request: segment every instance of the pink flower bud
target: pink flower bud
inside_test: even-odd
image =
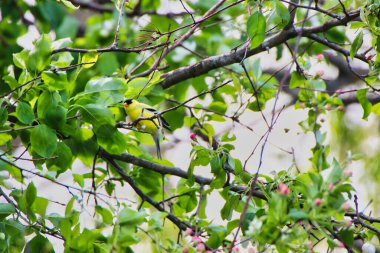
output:
[[[352,170],[349,170],[347,169],[343,171],[343,175],[346,177],[351,177],[353,174]]]
[[[214,253],[210,250],[207,250],[206,253]]]
[[[307,246],[309,250],[312,250],[313,248],[313,244],[311,240],[308,240],[307,242]]]
[[[183,253],[188,253],[189,251],[190,250],[186,247],[183,248]]]
[[[239,247],[234,247],[233,250],[233,252],[239,252],[240,251]]]
[[[194,141],[196,140],[196,134],[195,133],[191,133],[190,135],[190,139]]]
[[[333,183],[329,183],[328,188],[329,191],[332,191],[334,188],[334,184]]]
[[[339,95],[343,94],[343,90],[341,89],[337,89],[335,92],[336,95]]]
[[[193,233],[193,232],[192,228],[188,228],[190,227],[186,228],[185,234],[186,233],[188,235],[192,235]]]
[[[352,225],[353,223],[353,221],[351,220],[346,220],[346,224],[348,227]]]
[[[288,186],[285,184],[281,183],[278,188],[278,193],[282,195],[286,195],[285,196],[289,194],[290,191],[289,190]]]
[[[205,251],[206,248],[205,245],[206,244],[200,243],[197,245],[197,249],[202,252]]]
[[[320,61],[324,60],[324,55],[322,54],[317,54],[316,57],[317,60]]]
[[[320,206],[322,204],[322,200],[319,198],[317,198],[317,200],[316,198],[314,202],[316,206]]]
[[[327,104],[327,106],[326,104],[324,108],[328,111],[330,111],[332,108],[333,107],[329,104]]]
[[[344,111],[345,110],[345,106],[343,105],[339,105],[338,108],[339,111]]]
[[[192,240],[197,243],[201,243],[202,241],[198,236],[194,236],[193,235]]]
[[[351,207],[348,201],[346,201],[346,202],[342,204],[341,208],[346,212],[349,211],[349,210]]]

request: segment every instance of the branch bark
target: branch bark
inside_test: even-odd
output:
[[[154,171],[161,174],[168,175],[177,176],[188,180],[188,176],[187,172],[179,168],[166,166],[149,161],[126,153],[119,155],[109,154],[104,150],[99,151],[99,156],[107,160],[107,161],[116,160],[142,167],[149,170]],[[196,183],[204,185],[210,185],[214,179],[207,178],[200,176],[195,175],[194,177]],[[231,191],[237,192],[239,193],[243,193],[247,191],[246,187],[240,186],[229,186]],[[255,197],[265,200],[267,199],[265,195],[259,190],[254,190],[252,194]]]
[[[278,34],[266,40],[259,46],[248,51],[244,48],[217,56],[212,56],[192,65],[176,69],[162,75],[163,80],[161,83],[162,87],[166,89],[182,81],[192,78],[197,77],[215,69],[236,63],[241,62],[243,58],[249,57],[268,50],[281,44],[290,39],[294,38],[300,34],[304,37],[310,36],[312,34],[325,32],[334,27],[339,26],[346,25],[349,21],[353,20],[359,16],[360,12],[359,10],[354,10],[348,15],[340,16],[340,19],[336,19],[328,21],[322,25],[313,27],[299,28],[291,28],[288,30],[284,30]],[[362,57],[359,57],[360,60],[366,60]]]

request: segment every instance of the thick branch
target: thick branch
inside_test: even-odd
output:
[[[293,28],[282,32],[266,40],[260,45],[257,47],[247,51],[245,47],[241,49],[217,56],[213,56],[205,59],[195,64],[177,69],[162,75],[163,80],[161,84],[163,88],[168,88],[182,81],[202,75],[212,70],[232,64],[241,62],[243,58],[246,58],[257,54],[279,45],[290,39],[294,38],[300,34],[307,37],[315,33],[325,32],[333,27],[345,25],[350,21],[358,17],[359,15],[359,11],[352,11],[349,16],[343,16],[339,19],[331,20],[319,26],[302,28]]]
[[[188,176],[187,172],[179,168],[166,166],[159,164],[125,153],[120,155],[116,155],[110,154],[103,150],[100,150],[99,156],[107,160],[116,160],[128,163],[145,168],[146,169],[160,173],[160,174],[177,176],[188,180]],[[201,176],[196,176],[195,174],[194,178],[196,183],[204,185],[209,185],[212,183],[213,179],[206,178]],[[231,191],[241,193],[246,191],[246,188],[241,186],[229,186]],[[266,200],[265,195],[260,191],[256,190],[252,193],[255,197]]]

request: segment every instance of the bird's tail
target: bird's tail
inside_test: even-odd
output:
[[[161,155],[160,144],[160,133],[159,130],[156,134],[152,135],[154,141],[156,146],[157,156],[160,160],[162,159]]]

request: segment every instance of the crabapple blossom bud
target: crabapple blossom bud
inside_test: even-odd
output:
[[[193,232],[192,228],[188,228],[190,227],[186,228],[185,234],[186,233],[188,235],[192,235],[193,233]]]
[[[329,191],[332,191],[334,188],[334,184],[333,183],[329,183],[328,188]]]
[[[317,54],[316,57],[317,60],[320,61],[324,60],[324,55],[322,54]]]
[[[202,252],[205,251],[206,248],[205,245],[206,244],[200,243],[197,245],[197,249]]]
[[[186,247],[183,248],[183,253],[188,253],[189,251],[190,250]]]
[[[347,219],[346,224],[348,227],[352,225],[353,223],[353,221],[352,220],[348,220]]]
[[[322,204],[322,200],[319,198],[317,198],[317,200],[316,198],[314,202],[316,206],[320,206]]]
[[[190,139],[194,141],[196,140],[196,134],[195,133],[191,133],[190,135]]]
[[[326,104],[324,108],[328,111],[330,111],[332,108],[333,107],[329,104],[327,104],[327,106]]]
[[[343,90],[341,89],[337,89],[335,92],[336,95],[341,95],[343,92]]]
[[[346,201],[346,202],[342,204],[341,208],[345,211],[347,212],[350,208],[351,207],[348,201]]]
[[[200,243],[203,241],[197,236],[193,236],[192,239],[195,243]]]
[[[351,177],[353,174],[352,170],[349,170],[347,169],[343,171],[343,175],[346,177]]]
[[[286,195],[285,196],[289,194],[289,189],[287,185],[282,183],[281,183],[278,188],[278,193],[282,195]]]

